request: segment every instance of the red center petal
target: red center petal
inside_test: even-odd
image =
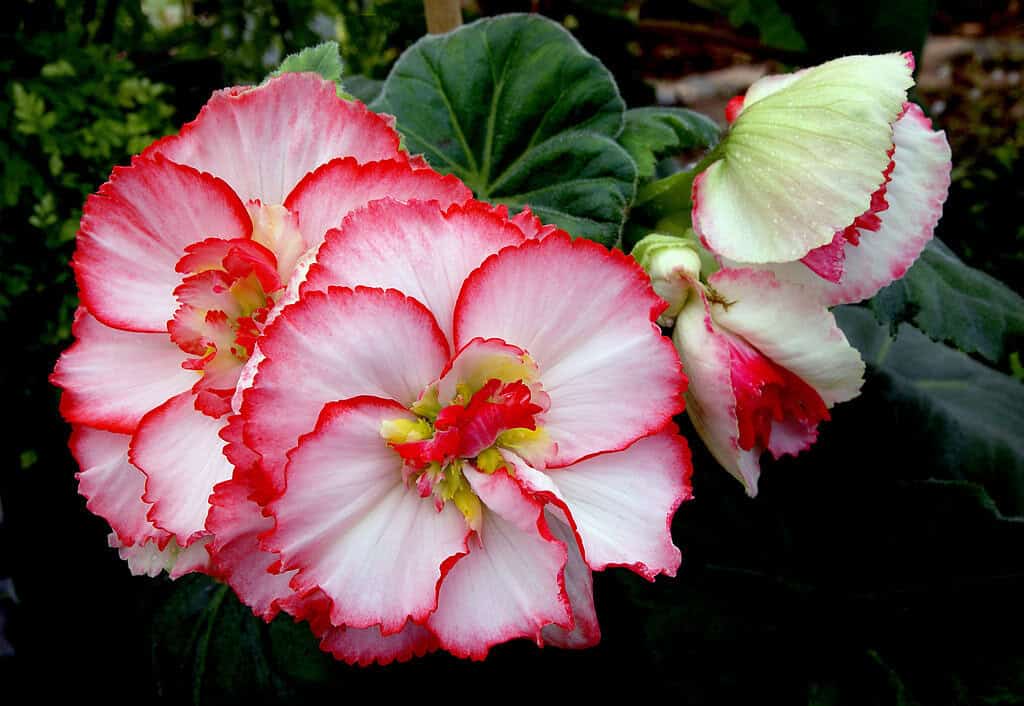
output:
[[[822,399],[813,388],[796,375],[778,365],[739,339],[731,339],[728,343],[730,348],[731,380],[736,400],[736,411],[739,430],[739,446],[745,450],[769,448],[773,423],[791,419],[812,430],[819,422],[829,420],[830,416]]]

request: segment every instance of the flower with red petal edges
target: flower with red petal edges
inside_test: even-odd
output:
[[[950,182],[951,154],[944,132],[933,130],[930,121],[916,104],[905,103],[902,113],[893,126],[893,144],[890,163],[885,172],[885,183],[873,194],[870,209],[833,238],[832,242],[811,251],[798,261],[768,265],[753,265],[759,269],[768,269],[782,279],[802,285],[829,306],[858,302],[872,297],[883,287],[902,277],[919,256],[931,238],[940,217]]]
[[[599,640],[590,573],[611,566],[627,566],[647,578],[674,574],[681,560],[669,531],[672,515],[690,493],[689,450],[670,419],[682,410],[686,382],[676,352],[655,323],[664,306],[632,258],[560,232],[527,233],[491,206],[472,201],[444,208],[432,203],[381,200],[349,215],[340,228],[329,233],[294,302],[268,326],[259,344],[264,357],[228,432],[240,466],[235,479],[217,486],[211,520],[233,530],[215,535],[214,563],[248,605],[268,619],[280,609],[309,620],[324,649],[349,663],[387,663],[442,649],[458,656],[482,660],[493,645],[518,638],[567,647],[585,647]]]
[[[816,439],[819,422],[828,421],[831,406],[857,396],[863,381],[864,365],[858,352],[847,341],[828,308],[807,288],[777,279],[772,272],[749,269],[722,269],[709,277],[707,287],[691,279],[692,292],[675,323],[673,339],[690,380],[687,396],[687,411],[695,427],[719,463],[742,483],[752,497],[757,493],[761,455],[768,450],[776,459],[784,454],[795,455],[810,447]]]
[[[174,575],[205,565],[209,498],[216,484],[231,477],[233,467],[225,456],[225,432],[238,382],[251,379],[262,331],[297,288],[326,232],[341,223],[347,212],[380,198],[436,200],[443,205],[463,202],[472,194],[457,178],[440,176],[402,151],[391,123],[357,102],[338,99],[335,84],[312,74],[288,73],[256,86],[216,92],[197,117],[177,134],[154,143],[128,166],[115,168],[109,181],[86,201],[73,262],[81,300],[72,330],[77,340],[59,359],[51,380],[64,390],[60,411],[75,429],[71,444],[81,465],[80,488],[91,510],[108,520],[115,533],[113,540],[136,571],[148,573],[168,566]]]
[[[934,131],[918,107],[906,101],[906,91],[912,85],[913,57],[909,54],[844,57],[790,74],[763,77],[726,107],[730,130],[712,156],[712,164],[693,181],[692,222],[700,240],[728,266],[766,268],[787,280],[802,284],[830,305],[861,301],[904,274],[933,235],[948,189],[951,163],[949,146],[943,133]]]

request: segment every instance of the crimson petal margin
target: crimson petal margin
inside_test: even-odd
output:
[[[452,205],[444,211],[434,202],[399,203],[389,198],[372,203],[347,217],[339,229],[329,232],[300,292],[320,291],[332,285],[394,288],[422,303],[431,311],[448,340],[452,341],[452,317],[463,281],[486,259],[506,246],[520,244],[524,238],[522,231],[495,211],[490,205],[475,201]],[[522,293],[513,289],[506,294],[516,300]]]
[[[661,430],[682,408],[686,379],[674,348],[655,322],[667,304],[651,289],[650,280],[633,258],[581,238],[574,241],[562,232],[503,250],[486,261],[464,282],[455,310],[454,336],[457,349],[473,338],[498,338],[525,350],[538,364],[544,389],[551,399],[551,406],[540,421],[559,447],[547,466],[563,466],[593,454],[624,449],[637,439]]]
[[[399,137],[385,118],[370,111],[360,102],[343,100],[336,95],[336,84],[311,73],[287,73],[271,79],[259,86],[228,89],[215,93],[192,122],[185,125],[177,135],[167,137],[150,146],[143,155],[162,154],[172,160],[218,176],[226,181],[243,200],[258,199],[269,205],[283,204],[287,195],[307,173],[336,157],[351,156],[360,162],[409,158],[400,150]]]
[[[151,505],[143,501],[145,475],[128,461],[130,435],[113,433],[82,426],[75,426],[69,443],[72,453],[82,470],[75,476],[79,481],[79,491],[88,501],[85,507],[108,522],[123,546],[131,546],[151,541],[158,543],[161,548],[169,541],[170,534],[154,526],[147,518]]]
[[[258,345],[266,357],[260,364],[252,386],[244,392],[242,406],[245,444],[262,458],[260,482],[270,494],[282,489],[287,452],[296,446],[299,436],[313,430],[324,404],[365,394],[394,400],[408,408],[428,384],[434,381],[448,360],[450,353],[447,342],[430,312],[419,303],[397,291],[358,287],[354,289],[331,287],[328,291],[307,293],[298,302],[286,308],[266,330]]]
[[[442,648],[461,658],[484,660],[491,646],[518,638],[533,639],[539,646],[544,644],[543,629],[550,625],[572,630],[574,626],[569,598],[565,588],[564,572],[568,556],[566,547],[551,534],[544,516],[543,505],[525,494],[516,482],[502,471],[486,476],[467,465],[464,469],[465,476],[485,506],[479,535],[470,540],[470,553],[457,562],[442,582],[436,610],[427,621],[427,626],[438,638]]]
[[[173,292],[183,277],[174,269],[188,245],[209,238],[248,238],[252,231],[252,222],[242,202],[224,181],[157,155],[151,158],[135,157],[130,167],[116,167],[108,182],[86,200],[72,263],[82,302],[97,319],[113,327],[140,332],[166,332],[167,324],[179,306]]]
[[[170,399],[144,417],[131,442],[129,459],[147,475],[145,500],[154,504],[149,517],[158,527],[174,534],[179,545],[185,547],[208,533],[205,526],[210,507],[210,498],[215,485],[231,477],[232,466],[223,453],[224,440],[218,435],[226,420],[212,418],[195,409],[195,396],[189,391]]]
[[[431,169],[417,168],[406,160],[388,160],[361,164],[351,156],[332,160],[304,177],[288,196],[284,204],[289,211],[298,214],[299,229],[307,247],[319,246],[327,232],[340,226],[349,213],[373,201],[387,197],[399,201],[436,201],[443,209],[454,203],[464,203],[472,198],[472,192],[454,176],[442,176]]]
[[[77,341],[61,355],[50,378],[51,383],[64,389],[59,408],[65,419],[74,424],[84,424],[114,432],[132,433],[146,413],[180,393],[190,389],[197,379],[196,372],[183,369],[180,365],[186,356],[170,339],[166,333],[137,333],[110,328],[97,320],[86,309],[79,307],[71,329]]]
[[[408,410],[392,400],[362,396],[324,406],[314,431],[300,438],[298,446],[289,453],[285,492],[267,508],[277,521],[274,530],[262,541],[265,547],[282,555],[281,569],[299,569],[290,586],[300,594],[318,588],[332,601],[331,624],[362,628],[379,627],[384,637],[400,631],[409,619],[422,623],[437,605],[438,587],[454,563],[467,552],[468,526],[454,503],[446,503],[439,513],[430,498],[425,498],[403,481],[403,459],[381,438],[381,424],[388,419],[416,419]]]

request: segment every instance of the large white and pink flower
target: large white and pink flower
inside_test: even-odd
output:
[[[145,573],[182,555],[205,557],[205,552],[186,551],[208,540],[207,518],[212,487],[232,474],[220,435],[228,419],[236,386],[264,326],[276,313],[294,273],[300,278],[327,230],[338,225],[349,211],[380,197],[436,199],[445,205],[466,200],[471,192],[455,178],[439,176],[399,149],[399,137],[388,120],[336,95],[334,84],[313,74],[285,74],[256,87],[233,88],[216,93],[193,121],[177,134],[158,141],[126,167],[115,168],[109,181],[86,202],[73,263],[82,303],[73,326],[76,343],[63,354],[51,379],[64,390],[60,410],[75,429],[71,444],[81,466],[80,487],[90,509],[111,523],[117,544]]]
[[[265,356],[226,435],[237,476],[218,486],[212,515],[214,565],[254,610],[268,619],[281,609],[310,621],[324,648],[345,661],[362,664],[406,659],[436,648],[479,660],[496,644],[519,637],[569,647],[589,646],[599,639],[590,572],[623,565],[648,578],[676,572],[681,556],[670,537],[670,521],[678,505],[690,495],[688,449],[670,419],[682,410],[685,381],[677,355],[654,322],[665,306],[631,258],[551,229],[521,228],[490,206],[472,201],[444,209],[434,203],[381,201],[352,213],[340,228],[329,233],[297,299],[268,326],[259,345]]]
[[[863,381],[864,365],[858,352],[849,344],[830,311],[808,288],[778,280],[772,272],[749,269],[723,269],[708,277],[708,288],[693,280],[694,291],[676,319],[673,339],[688,375],[687,411],[696,429],[720,464],[743,484],[751,496],[757,493],[761,455],[767,451],[777,458],[785,454],[795,455],[809,448],[817,438],[818,424],[829,419],[829,408],[857,396]]]
[[[726,113],[731,126],[711,165],[693,181],[693,225],[704,244],[730,266],[753,266],[774,270],[781,278],[806,285],[831,305],[861,301],[904,274],[932,236],[949,185],[950,151],[943,132],[936,132],[917,106],[906,102],[906,90],[912,85],[913,57],[909,54],[845,57],[791,74],[765,77],[754,83],[744,96],[735,98]]]

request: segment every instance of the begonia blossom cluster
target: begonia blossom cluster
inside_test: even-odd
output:
[[[858,395],[865,367],[828,308],[864,299],[903,274],[931,238],[949,182],[949,145],[906,96],[913,66],[909,56],[848,57],[797,73],[763,78],[730,104],[728,132],[694,175],[690,234],[648,236],[631,255],[571,235],[532,215],[478,201],[463,183],[404,151],[393,120],[337,94],[335,84],[310,73],[286,73],[257,86],[218,91],[193,121],[119,168],[86,203],[73,264],[81,300],[71,345],[54,369],[88,508],[111,524],[111,543],[137,574],[206,572],[268,622],[283,612],[308,623],[323,649],[349,664],[390,663],[438,650],[479,660],[495,645],[517,638],[568,648],[588,647],[600,639],[592,572],[623,566],[650,580],[675,575],[682,557],[671,536],[672,517],[692,495],[690,451],[674,420],[684,411],[719,463],[756,493],[762,453],[796,454],[810,447],[833,405]]]

